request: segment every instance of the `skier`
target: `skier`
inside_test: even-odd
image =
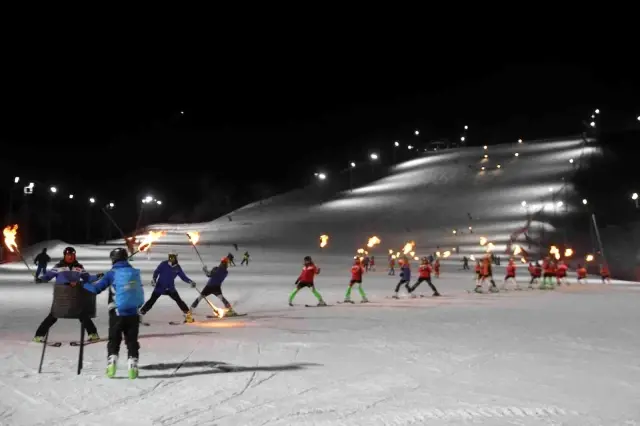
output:
[[[602,264],[600,267],[600,273],[603,285],[604,283],[605,285],[605,280],[607,284],[611,284],[610,277],[610,273],[607,264]]]
[[[532,262],[530,262],[528,267],[528,271],[530,275],[530,282],[528,286],[529,289],[533,289],[533,285],[534,281],[537,281],[536,270],[537,263],[535,267]]]
[[[587,284],[587,269],[581,265],[578,265],[577,272],[577,282],[580,284]]]
[[[138,310],[144,302],[144,293],[139,269],[133,268],[128,261],[128,254],[125,248],[117,248],[111,251],[110,256],[112,267],[102,278],[93,284],[85,283],[83,288],[97,295],[109,287],[109,339],[107,347],[108,357],[106,375],[111,378],[115,376],[121,343],[123,336],[127,346],[128,356],[128,375],[131,380],[138,377],[139,344],[138,340],[139,328],[139,319]]]
[[[193,317],[188,307],[181,298],[175,287],[175,279],[177,275],[183,281],[190,284],[194,288],[196,283],[186,276],[178,262],[178,255],[174,252],[170,252],[167,260],[161,262],[153,273],[152,285],[154,289],[150,298],[140,310],[140,321],[142,322],[144,316],[154,305],[160,296],[167,295],[176,302],[178,306],[185,315],[185,322],[189,323],[193,322]]]
[[[469,270],[468,259],[466,256],[463,256],[463,270]]]
[[[431,281],[431,276],[432,268],[429,262],[427,257],[422,257],[422,263],[419,268],[419,276],[418,280],[409,291],[412,298],[417,297],[413,293],[416,289],[422,282],[426,281],[427,283],[433,291],[433,296],[440,296],[440,294],[436,288]]]
[[[228,274],[228,259],[223,256],[218,267],[214,267],[210,272],[207,267],[203,267],[203,271],[209,279],[206,285],[203,289],[200,294],[193,302],[190,307],[191,313],[198,306],[199,302],[207,296],[212,294],[218,298],[224,304],[226,311],[225,316],[235,316],[236,314],[228,300],[223,296],[221,287]]]
[[[238,244],[236,243],[233,244],[235,251],[236,251],[240,250],[238,248]]]
[[[241,265],[242,265],[246,264],[247,266],[249,265],[249,261],[250,255],[248,251],[245,251],[243,257],[243,261],[242,259]]]
[[[410,263],[406,257],[402,260],[400,276],[401,278],[396,287],[394,295],[392,297],[395,299],[399,299],[398,295],[400,287],[404,284],[406,289],[408,293],[411,293],[410,284],[411,274]]]
[[[364,257],[363,262],[364,271],[367,272],[369,271],[370,257],[369,259],[368,255]]]
[[[362,288],[362,278],[364,271],[364,269],[359,258],[355,258],[354,264],[351,268],[351,279],[347,290],[345,296],[344,303],[354,303],[350,298],[353,285],[357,283],[358,285],[358,290],[362,298],[361,303],[367,303],[368,300],[364,291]]]
[[[34,264],[38,266],[34,277],[36,283],[40,282],[39,277],[41,273],[45,275],[47,265],[51,260],[47,253],[47,248],[43,248],[41,253],[38,254],[34,259]]]
[[[391,256],[390,255],[389,262],[389,268],[388,275],[395,275],[395,264],[396,262],[395,257]]]
[[[510,259],[507,266],[506,267],[506,274],[503,282],[502,289],[505,290],[507,289],[507,281],[509,280],[513,282],[515,286],[515,290],[520,290],[520,288],[516,280],[516,268],[515,263],[513,258],[510,258]]]
[[[481,261],[479,260],[476,261],[475,270],[475,276],[476,286],[480,285],[481,278],[482,274],[482,270]]]
[[[375,257],[373,256],[371,256],[370,263],[370,270],[375,272]]]
[[[568,266],[563,262],[565,261],[559,261],[558,264],[556,274],[556,281],[558,286],[565,285],[569,285],[569,284],[567,280],[567,274]]]
[[[539,288],[542,289],[554,289],[553,277],[555,277],[555,269],[553,263],[548,256],[543,261],[542,267],[543,273],[543,281]]]
[[[484,258],[481,269],[481,278],[475,289],[476,292],[481,293],[483,292],[482,288],[485,280],[489,279],[491,283],[491,287],[489,289],[490,292],[500,292],[496,285],[492,275],[491,256],[487,254]]]
[[[434,269],[436,279],[440,277],[440,263],[439,259],[436,258],[433,269]]]
[[[227,257],[230,265],[232,266],[236,266],[236,264],[234,262],[234,255],[232,253],[228,253]]]
[[[293,301],[298,292],[303,288],[309,287],[318,301],[318,306],[327,306],[319,292],[315,289],[314,281],[315,275],[320,274],[320,268],[314,264],[310,256],[306,256],[304,259],[304,264],[301,273],[295,282],[296,288],[290,295],[289,300],[289,306],[293,306]]]
[[[76,259],[76,250],[72,247],[66,247],[63,252],[63,259],[41,277],[41,281],[47,282],[54,278],[56,278],[55,285],[67,285],[74,287],[80,282],[92,282],[102,277],[102,273],[95,276],[90,275]],[[43,342],[50,328],[57,322],[57,318],[51,312],[42,322],[38,328],[33,339],[36,342]],[[79,319],[87,332],[90,341],[96,341],[100,340],[96,327],[92,320],[87,315]]]

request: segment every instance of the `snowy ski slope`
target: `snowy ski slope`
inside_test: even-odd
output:
[[[198,249],[211,267],[238,242],[237,265],[245,248],[253,255],[251,265],[232,268],[223,291],[247,317],[207,321],[208,307],[202,302],[196,312],[197,324],[168,326],[182,315],[171,299],[161,298],[147,317],[152,326],[141,328],[140,379],[129,381],[121,358],[119,379],[105,379],[106,343],[86,346],[84,372],[76,377],[77,347],[48,348],[42,374],[36,374],[41,346],[29,341],[51,305],[51,284],[33,285],[21,262],[0,266],[0,425],[400,425],[423,424],[452,425],[625,425],[640,422],[640,370],[639,285],[618,281],[605,287],[592,277],[588,285],[573,285],[553,291],[512,291],[486,295],[467,294],[473,278],[454,257],[443,265],[442,277],[433,281],[444,297],[390,300],[398,276],[389,277],[383,269],[387,248],[399,248],[408,238],[416,241],[419,256],[438,246],[459,246],[461,253],[480,253],[477,238],[482,234],[502,245],[525,217],[520,201],[543,205],[549,201],[549,187],[560,188],[563,174],[571,171],[568,159],[596,149],[571,140],[555,143],[491,147],[489,161],[499,160],[502,167],[491,172],[470,169],[479,166],[477,149],[445,152],[399,165],[389,177],[332,199],[303,199],[298,191],[244,208],[209,224],[163,227],[171,232],[153,248],[150,261],[144,255],[134,262],[148,282],[155,267],[170,250],[177,250],[184,270],[201,286],[206,278],[184,232],[200,229],[203,239]],[[378,271],[366,274],[364,285],[372,304],[340,305],[348,280],[351,254],[372,235],[380,236]],[[310,292],[300,292],[292,309],[286,303],[305,254],[311,254],[323,269],[316,286],[331,308],[305,308],[304,303],[316,303]],[[91,273],[107,269],[109,246],[77,247],[79,259]],[[65,342],[78,339],[79,323],[62,319],[52,328],[50,339]],[[106,295],[99,295],[97,325],[101,335],[107,337]],[[196,292],[178,280],[179,291],[188,304],[196,297]],[[474,234],[451,234],[451,229],[467,229],[467,211],[473,215]],[[317,246],[320,233],[331,235],[330,246],[322,252]],[[51,256],[57,258],[65,243],[49,243]],[[519,270],[521,285],[526,271]],[[541,222],[550,231],[553,224]]]

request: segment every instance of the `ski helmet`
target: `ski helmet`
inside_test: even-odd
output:
[[[71,254],[75,255],[76,254],[76,250],[72,247],[66,247],[63,252],[63,255]]]
[[[305,256],[304,258],[304,262],[312,262],[312,260],[310,256]]]
[[[168,259],[170,263],[174,264],[178,263],[178,255],[176,252],[172,251],[168,253]]]
[[[116,248],[110,252],[110,258],[113,264],[114,264],[119,261],[125,261],[128,259],[128,255],[127,251],[123,248]]]

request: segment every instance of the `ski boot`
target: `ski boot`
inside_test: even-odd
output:
[[[433,297],[438,297],[442,295],[439,293],[439,292],[435,291],[432,296]]]
[[[394,299],[399,299],[398,292],[395,292],[393,296],[391,297]]]
[[[418,296],[414,293],[410,293],[410,296],[408,296],[412,299],[418,298],[416,297]]]
[[[369,303],[369,300],[365,297],[363,297],[360,303]]]
[[[224,316],[227,317],[233,317],[238,315],[237,312],[234,311],[232,307],[228,307],[226,311]]]
[[[499,293],[500,291],[497,286],[494,285],[490,287],[489,290],[492,293]]]
[[[129,379],[136,379],[138,376],[138,359],[133,357],[129,357],[128,360],[128,375]]]
[[[483,293],[483,289],[482,286],[479,285],[475,287],[474,292],[482,294]]]
[[[116,373],[118,356],[116,355],[110,355],[108,358],[108,363],[106,372],[107,376],[107,377],[112,378],[114,377]]]
[[[347,298],[344,299],[343,303],[346,303],[344,304],[348,303],[352,304],[354,303],[351,299],[347,297]]]
[[[292,302],[290,302],[288,303],[290,307],[293,307],[294,306]]]
[[[95,342],[100,341],[100,338],[98,334],[96,333],[91,333],[93,334],[89,334],[88,338],[89,342]]]
[[[44,343],[45,339],[45,336],[35,336],[32,341],[38,343]]]
[[[317,306],[322,307],[327,306],[327,304],[323,301],[325,300],[320,300]]]
[[[185,316],[184,322],[187,323],[193,323],[194,321],[193,315],[191,311],[187,311],[189,312],[186,312],[184,316]],[[131,358],[130,359],[131,361]]]

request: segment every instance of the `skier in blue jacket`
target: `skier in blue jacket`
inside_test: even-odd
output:
[[[411,272],[409,260],[406,256],[403,259],[402,265],[400,271],[401,271],[400,275],[401,279],[398,283],[396,287],[394,295],[392,296],[394,299],[398,299],[398,293],[400,288],[404,283],[407,292],[411,293],[410,282],[411,276]]]
[[[221,259],[219,266],[212,268],[214,269],[208,272],[207,266],[203,267],[203,271],[209,278],[208,282],[201,292],[200,296],[197,297],[191,305],[191,309],[192,311],[198,306],[199,302],[207,296],[213,294],[221,300],[227,310],[224,316],[235,316],[236,314],[233,310],[231,305],[222,293],[221,287],[228,274],[228,267],[229,261],[227,257]]]
[[[168,256],[168,260],[161,262],[156,269],[153,274],[152,286],[155,287],[150,298],[140,310],[141,320],[142,322],[142,316],[146,314],[153,306],[160,296],[167,295],[174,300],[185,315],[185,322],[189,323],[193,322],[193,317],[187,305],[181,298],[175,287],[175,278],[178,277],[183,281],[190,284],[194,288],[196,283],[186,276],[178,262],[178,255],[174,252],[170,252]]]
[[[39,279],[43,282],[48,282],[55,277],[55,285],[67,285],[73,287],[79,284],[94,281],[100,278],[102,274],[95,276],[90,275],[76,259],[76,250],[72,247],[66,247],[63,252],[63,259],[52,268],[44,273]],[[37,330],[33,341],[42,343],[50,328],[57,322],[57,318],[50,312],[48,316],[41,323]],[[100,339],[95,325],[88,315],[79,319],[84,326],[90,341],[96,341]]]
[[[89,291],[98,294],[108,288],[109,292],[109,330],[107,376],[114,377],[116,372],[118,358],[123,335],[128,349],[128,372],[130,380],[138,377],[138,370],[139,346],[138,340],[139,328],[139,319],[138,310],[144,302],[144,293],[139,270],[134,268],[129,264],[127,251],[123,248],[118,248],[111,251],[110,256],[113,267],[100,280],[92,284],[85,283],[84,288]]]

